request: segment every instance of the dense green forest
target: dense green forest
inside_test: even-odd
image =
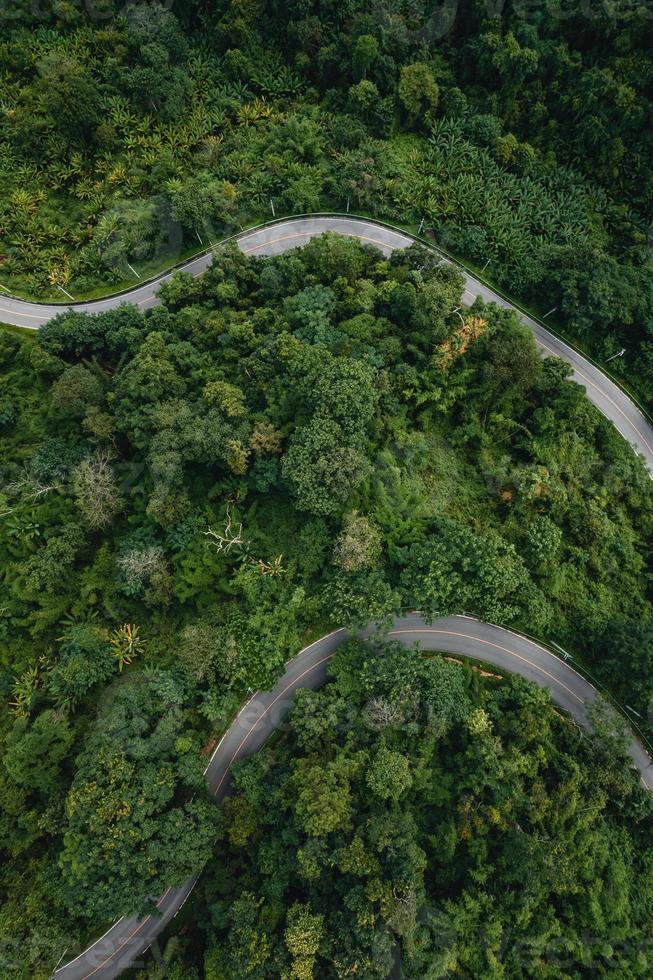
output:
[[[132,282],[188,252],[251,223],[277,214],[336,209],[367,213],[423,230],[452,252],[485,269],[490,279],[544,314],[555,307],[552,322],[601,360],[627,349],[610,367],[649,401],[653,398],[653,277],[650,224],[653,214],[653,22],[647,4],[495,5],[477,0],[446,4],[350,0],[339,2],[256,0],[210,3],[39,3],[15,0],[0,11],[2,102],[0,118],[0,171],[5,192],[0,205],[0,278],[7,288],[62,299],[61,288],[77,296]]]
[[[41,980],[119,916],[144,912],[154,895],[204,869],[200,885],[142,980],[357,977],[576,978],[650,976],[653,910],[651,807],[623,756],[623,739],[599,713],[583,733],[530,684],[377,640],[342,647],[324,691],[299,694],[288,729],[236,772],[236,793],[220,810],[209,796],[202,771],[208,754],[251,690],[269,688],[302,645],[334,628],[388,623],[402,610],[420,608],[428,618],[464,611],[562,645],[653,732],[652,492],[644,465],[555,358],[543,359],[515,314],[480,301],[462,308],[463,276],[419,244],[388,258],[354,240],[328,235],[276,258],[254,260],[227,243],[200,279],[179,272],[161,290],[162,305],[145,312],[127,304],[98,316],[65,312],[34,334],[0,326],[0,955],[2,977]],[[150,3],[12,0],[0,6],[0,288],[31,297],[89,296],[129,285],[274,213],[351,211],[414,230],[471,265],[586,349],[614,372],[653,405],[653,19],[646,4],[431,3],[414,0],[238,0]]]
[[[55,962],[71,938],[91,935],[115,916],[144,908],[148,895],[202,867],[211,852],[218,818],[203,789],[201,747],[226,725],[250,688],[268,687],[305,640],[337,626],[390,620],[403,606],[438,615],[465,610],[563,642],[645,717],[653,683],[651,602],[647,597],[653,502],[646,468],[589,402],[560,360],[539,358],[531,333],[509,312],[478,302],[463,316],[453,312],[460,303],[463,277],[417,245],[388,259],[353,240],[327,235],[275,259],[259,260],[226,247],[201,279],[180,273],[162,290],[163,305],[145,313],[127,305],[100,315],[63,313],[35,335],[1,332],[3,492],[0,498],[1,654],[6,703],[2,773],[2,943],[20,952],[15,976],[31,976]]]
[[[175,980],[362,977],[367,978],[507,978],[616,977],[633,980],[650,975],[650,925],[653,908],[652,800],[617,766],[606,742],[598,738],[589,743],[551,708],[548,695],[519,679],[481,681],[476,673],[437,658],[427,660],[399,645],[353,642],[335,656],[333,682],[320,692],[300,691],[283,739],[239,767],[236,796],[226,802],[221,840],[194,899],[202,910],[181,938],[172,939],[162,951],[167,976]],[[149,980],[163,976],[160,966],[138,973]]]

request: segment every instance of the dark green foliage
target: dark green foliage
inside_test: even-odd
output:
[[[48,978],[66,948],[113,916],[143,909],[147,896],[202,869],[216,831],[216,812],[205,793],[198,748],[228,721],[251,687],[268,687],[306,638],[333,626],[387,622],[405,605],[433,616],[463,608],[565,643],[649,726],[653,675],[650,601],[651,482],[640,464],[557,361],[540,361],[530,335],[509,313],[477,304],[460,324],[461,275],[418,247],[387,259],[349,239],[325,236],[299,252],[261,263],[225,248],[201,281],[180,273],[160,289],[165,306],[148,312],[129,305],[92,317],[73,312],[55,317],[35,339],[0,331],[0,664],[5,704],[0,790],[2,976]],[[651,20],[641,7],[525,11],[464,0],[461,5],[291,2],[36,4],[18,0],[1,8],[0,261],[5,287],[46,297],[129,284],[269,214],[351,208],[418,228],[538,309],[602,360],[627,348],[610,366],[649,399],[653,396],[653,280],[648,225],[653,214]],[[147,980],[282,976],[540,977],[616,975],[631,980],[650,973],[650,805],[610,760],[612,720],[599,718],[591,746],[553,714],[544,696],[517,681],[484,689],[472,674],[383,645],[366,658],[352,645],[341,650],[328,691],[300,697],[287,739],[239,772],[239,794],[226,806],[227,841],[206,884],[203,935],[171,939]]]
[[[103,4],[99,6],[13,3],[3,17],[0,63],[5,92],[0,138],[4,195],[0,209],[0,239],[5,285],[61,299],[61,287],[77,295],[99,286],[133,286],[137,277],[177,261],[182,254],[269,216],[271,198],[277,214],[347,209],[363,211],[425,231],[543,314],[555,307],[556,324],[603,361],[625,346],[627,354],[610,365],[648,401],[653,397],[653,286],[649,226],[653,216],[651,58],[652,22],[643,4],[587,11],[579,2],[527,16],[518,5],[494,9],[474,0],[455,5],[293,2],[263,1],[216,8],[204,3]],[[332,328],[318,307],[298,330],[320,332],[329,347]],[[344,277],[348,274],[341,255],[333,255]]]
[[[344,975],[385,978],[399,970],[408,977],[546,977],[600,975],[607,969],[631,980],[649,971],[648,942],[651,902],[651,801],[632,773],[624,773],[618,753],[602,754],[600,733],[586,740],[551,708],[548,695],[519,679],[483,682],[470,670],[392,643],[376,642],[343,646],[333,661],[334,682],[320,692],[299,692],[285,740],[240,766],[236,777],[237,795],[225,805],[225,836],[194,900],[205,913],[179,954],[187,964],[204,964],[208,976],[262,978],[288,976],[330,978]]]
[[[117,909],[134,913],[144,910],[150,896],[159,894],[169,885],[182,883],[205,863],[217,831],[218,809],[206,798],[197,738],[184,722],[184,692],[173,674],[155,672],[127,678],[101,705],[99,717],[75,763],[75,774],[66,802],[67,828],[59,861],[62,873],[62,898],[71,912],[92,920],[112,918]]]
[[[57,962],[49,946],[62,931],[81,935],[104,919],[144,908],[147,896],[199,870],[206,861],[216,829],[215,812],[206,797],[199,751],[224,726],[251,689],[268,688],[308,638],[332,628],[389,622],[403,608],[421,607],[428,616],[464,610],[557,639],[584,657],[633,708],[646,716],[653,678],[647,638],[651,615],[644,576],[653,521],[650,479],[639,461],[588,402],[561,362],[539,360],[532,338],[510,313],[478,303],[460,319],[461,278],[418,247],[386,260],[355,241],[329,236],[264,263],[225,249],[201,281],[180,275],[163,289],[165,305],[145,314],[126,307],[95,317],[64,313],[32,342],[8,337],[0,382],[17,405],[16,424],[0,434],[5,479],[0,500],[0,660],[9,715],[4,724],[1,843],[10,868],[0,881],[23,930],[43,937],[29,945],[23,977]],[[317,749],[341,711],[331,707],[326,716],[299,723],[298,738],[316,757],[298,761],[286,792],[302,835],[302,873],[308,881],[325,862],[330,835],[354,833],[361,816],[361,793],[381,807],[407,803],[407,812],[384,817],[366,837],[348,839],[334,861],[342,869],[376,867],[368,852],[392,832],[416,889],[427,853],[410,806],[425,784],[411,748],[397,741],[327,757]],[[349,921],[359,916],[362,936],[337,927],[301,893],[273,923],[258,891],[244,888],[229,913],[229,962],[236,975],[269,975],[268,954],[256,966],[260,942],[283,920],[284,938],[273,963],[309,973],[329,943],[351,964],[376,962],[365,923],[368,895],[357,885],[340,897]],[[334,668],[342,705],[375,696],[382,715],[399,711],[440,741],[465,722],[471,701],[460,672],[388,648],[354,671],[344,650]],[[396,884],[375,892],[384,923],[378,963],[390,954],[391,935],[414,938],[412,890]],[[445,857],[452,849],[452,816],[437,831]],[[17,934],[9,915],[0,921],[0,938]],[[57,909],[50,928],[41,927],[49,903]],[[634,673],[632,686],[620,660],[625,650]],[[282,875],[272,886],[275,902],[283,902]],[[415,691],[429,701],[415,718]],[[471,975],[485,968],[466,951]],[[26,894],[18,886],[20,874],[31,882]]]

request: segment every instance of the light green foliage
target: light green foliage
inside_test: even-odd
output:
[[[473,534],[449,521],[444,521],[435,528],[433,534],[423,545],[412,548],[408,554],[402,580],[406,598],[415,601],[420,609],[432,617],[447,615],[461,609],[474,609],[483,617],[493,621],[508,621],[515,617],[519,608],[529,609],[529,602],[536,603],[538,598],[524,565],[512,547],[502,542],[476,538]]]
[[[368,567],[373,567],[379,563],[382,537],[379,530],[364,516],[354,511],[344,517],[343,528],[335,543],[334,550],[334,563],[339,567],[348,572],[356,572]]]
[[[299,825],[309,837],[321,837],[346,828],[351,824],[352,814],[352,806],[346,769],[334,764],[327,766],[315,759],[315,764],[298,768],[296,781],[297,789],[295,808]]]
[[[291,975],[302,980],[313,977],[313,967],[323,933],[323,916],[311,914],[310,907],[306,905],[296,904],[288,911],[288,924],[285,934],[285,943],[293,959],[291,967]]]
[[[412,785],[409,760],[397,752],[381,747],[375,757],[367,773],[366,780],[369,787],[376,796],[383,800],[391,799],[396,800]]]
[[[70,750],[73,736],[65,715],[51,710],[42,711],[32,723],[23,718],[16,720],[7,738],[4,764],[11,779],[16,784],[45,794],[53,791],[60,779],[59,766]]]
[[[435,108],[439,97],[439,90],[431,70],[427,64],[421,63],[414,63],[401,68],[398,89],[398,94],[401,102],[412,120],[416,120],[426,112]]]

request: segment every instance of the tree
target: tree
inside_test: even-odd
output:
[[[196,742],[186,726],[182,709],[183,698],[172,676],[156,671],[146,679],[143,675],[126,675],[124,683],[108,701],[76,762],[74,780],[66,801],[66,828],[60,862],[63,879],[63,896],[71,912],[91,920],[99,914],[107,918],[144,912],[151,897],[171,885],[179,884],[200,870],[211,852],[218,827],[218,813],[207,792]]]
[[[379,46],[376,38],[370,35],[362,35],[357,38],[353,51],[352,58],[352,73],[355,82],[359,82],[366,78],[368,71],[373,64],[377,57],[379,52]]]
[[[36,599],[43,594],[52,595],[65,593],[74,580],[74,565],[83,549],[85,538],[81,528],[70,521],[65,526],[49,536],[44,546],[26,561],[23,567],[24,576],[21,583],[31,598]]]
[[[315,960],[324,931],[323,916],[311,912],[309,905],[297,903],[289,909],[287,917],[287,924],[284,937],[286,945],[293,958],[291,969],[291,975],[301,980],[307,980],[312,977]]]
[[[144,643],[137,626],[130,624],[125,624],[112,631],[110,639],[112,655],[117,662],[119,671],[122,672],[124,666],[129,666],[138,655],[143,651]]]
[[[291,437],[288,449],[282,460],[282,472],[296,497],[299,508],[320,516],[334,515],[342,509],[354,488],[359,485],[369,471],[369,463],[357,447],[348,444],[347,436],[340,425],[327,416],[319,414],[311,422]]]
[[[381,534],[378,528],[365,516],[354,511],[344,517],[343,528],[335,543],[334,550],[334,563],[345,571],[350,572],[356,572],[376,565],[380,559],[381,545]]]
[[[34,720],[20,718],[16,720],[7,738],[3,763],[13,782],[30,790],[35,790],[45,795],[52,794],[61,784],[61,764],[70,752],[73,740],[73,735],[66,717],[63,713],[51,709],[47,709],[36,716]]]
[[[116,563],[120,573],[120,588],[126,595],[143,597],[149,603],[165,602],[169,595],[171,587],[171,577],[163,548],[154,544],[139,548],[135,547],[130,549],[119,556]]]
[[[72,475],[73,489],[81,510],[90,528],[94,530],[103,528],[110,524],[121,507],[119,488],[111,466],[111,458],[106,452],[98,452],[85,458],[75,468]]]
[[[431,69],[428,64],[416,62],[401,68],[398,89],[399,98],[405,109],[410,120],[414,122],[437,106],[439,95],[439,89]]]
[[[450,521],[439,521],[435,532],[424,545],[413,546],[407,553],[402,579],[406,606],[419,608],[433,616],[441,616],[470,609],[491,621],[506,622],[516,621],[522,615],[527,621],[536,597],[536,591],[521,560],[511,546],[475,535]]]
[[[52,386],[51,393],[51,401],[54,411],[63,415],[78,418],[82,418],[89,408],[97,408],[102,400],[102,386],[96,374],[80,364],[71,366],[65,369]]]
[[[80,136],[88,136],[90,131],[100,119],[100,92],[97,84],[86,67],[74,58],[50,51],[38,63],[39,76],[34,88],[35,94],[43,110],[57,126],[61,127],[68,139],[79,140]]]
[[[58,704],[68,707],[74,707],[97,685],[111,677],[115,671],[115,662],[112,656],[108,631],[95,625],[82,623],[74,623],[67,628],[61,641],[58,661],[49,674],[47,680],[47,688],[50,695]]]
[[[216,228],[225,229],[234,213],[236,201],[236,189],[233,184],[223,180],[218,180],[205,173],[200,173],[182,182],[178,180],[170,182],[170,200],[172,217],[181,223],[184,228],[193,232],[204,232],[209,238],[216,233]]]
[[[409,760],[402,754],[382,746],[374,758],[366,776],[367,783],[372,792],[379,798],[384,800],[388,799],[397,800],[412,784],[412,779]]]
[[[372,622],[387,626],[399,612],[401,605],[400,593],[389,584],[382,569],[373,569],[354,573],[339,572],[329,578],[322,595],[322,605],[325,613],[333,623],[350,628],[361,628]]]
[[[354,114],[363,118],[367,118],[380,98],[380,96],[377,86],[372,82],[368,80],[363,80],[351,86],[348,92],[348,103],[351,110]]]
[[[154,2],[128,8],[128,28],[127,39],[130,53],[129,64],[121,66],[119,84],[145,112],[155,111],[164,119],[176,119],[181,114],[186,96],[190,87],[189,80],[179,63],[186,53],[186,40],[179,24],[174,15],[162,4]]]
[[[351,824],[353,815],[351,794],[346,769],[337,764],[331,764],[326,767],[317,762],[312,765],[295,767],[294,786],[296,794],[295,811],[299,825],[305,833],[312,837],[322,837],[339,830],[347,829]]]
[[[653,711],[653,628],[652,623],[638,619],[620,622],[616,621],[610,622],[596,639],[594,669],[623,702],[635,707],[644,716],[653,717],[649,712]]]
[[[587,707],[587,716],[592,734],[594,747],[598,756],[605,762],[610,759],[623,762],[626,757],[627,749],[632,738],[632,733],[625,718],[602,695],[596,695]]]
[[[482,69],[488,70],[490,66],[500,77],[502,83],[509,87],[509,91],[514,91],[517,85],[521,84],[529,74],[533,73],[537,68],[539,60],[539,54],[531,48],[522,46],[513,33],[510,31],[503,36],[492,32],[482,35],[477,43],[477,49],[479,53],[479,63]]]

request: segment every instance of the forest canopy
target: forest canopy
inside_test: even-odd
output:
[[[173,975],[187,978],[360,977],[543,977],[616,975],[634,980],[649,973],[652,850],[652,798],[623,774],[598,740],[588,741],[552,709],[548,694],[517,678],[483,680],[473,670],[390,643],[353,642],[339,651],[331,667],[333,681],[322,692],[300,691],[283,741],[238,767],[236,796],[226,802],[223,836],[200,884],[201,925],[164,948]]]
[[[180,272],[161,290],[163,305],[143,313],[128,304],[98,315],[64,312],[33,337],[1,332],[2,383],[0,563],[3,595],[0,640],[5,698],[3,768],[3,942],[21,950],[17,977],[48,968],[63,950],[64,936],[92,934],[112,918],[144,908],[153,885],[180,883],[209,860],[218,813],[204,790],[200,749],[224,728],[251,688],[268,688],[305,641],[335,627],[390,622],[402,608],[420,608],[430,617],[465,611],[558,640],[646,718],[653,688],[651,606],[646,590],[653,509],[648,472],[556,359],[543,359],[515,314],[478,300],[460,319],[461,275],[418,245],[387,258],[354,240],[328,235],[278,257],[261,261],[226,247],[200,280]],[[624,671],[623,650],[633,652]]]
[[[273,259],[246,257],[229,238],[254,223],[293,213],[350,212],[391,222],[447,251],[577,344],[653,405],[653,18],[643,2],[587,5],[280,0],[12,3],[0,4],[0,290],[35,299],[81,299],[131,287],[218,241],[212,266],[200,279],[181,272],[166,281],[153,310],[125,304],[97,315],[64,311],[34,335],[0,326],[0,790],[0,974],[18,980],[41,980],[121,916],[152,912],[152,897],[202,872],[199,888],[139,975],[144,980],[343,977],[625,978],[650,975],[653,911],[651,805],[624,756],[610,715],[583,732],[526,681],[356,634],[372,620],[383,630],[402,611],[419,608],[427,620],[463,611],[556,644],[653,733],[652,493],[647,469],[556,358],[543,358],[515,313],[480,300],[464,308],[461,269],[419,244],[390,256],[331,233]],[[350,630],[323,691],[299,693],[287,729],[235,772],[235,794],[220,809],[206,788],[205,761],[251,691],[270,689],[301,647],[338,626]]]
[[[365,0],[334,4],[261,2],[37,4],[17,0],[0,10],[3,107],[0,117],[0,171],[5,192],[0,205],[0,281],[10,290],[59,299],[131,284],[208,243],[275,214],[348,209],[423,231],[541,314],[602,361],[626,348],[609,366],[649,403],[653,397],[653,287],[650,226],[653,215],[652,17],[646,4],[493,7],[484,0],[462,0],[454,5],[386,4]]]

